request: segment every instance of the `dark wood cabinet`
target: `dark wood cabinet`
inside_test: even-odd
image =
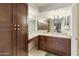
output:
[[[28,7],[28,5],[26,4],[19,3],[15,5],[18,7],[16,8],[17,14],[17,24],[16,22],[17,28],[17,55],[19,56],[23,56],[27,55],[28,51],[27,48],[28,50],[28,34],[27,21]]]
[[[46,37],[44,36],[39,36],[38,41],[38,49],[45,50],[46,50]]]
[[[65,38],[53,37],[47,37],[47,43],[46,41],[47,46],[46,44],[47,48],[47,51],[58,54],[59,55],[65,55],[63,56],[68,55],[70,55],[71,51],[70,53],[71,49],[70,51],[71,46],[70,48],[71,42],[70,44],[70,39]]]
[[[42,50],[43,50],[56,54],[64,56],[70,56],[71,54],[71,40],[67,38],[54,37],[48,36],[39,36],[39,44],[38,48]]]
[[[27,22],[26,24],[27,20],[27,14],[28,10],[27,12],[28,9],[27,4],[23,4],[19,3],[20,4],[16,3],[11,4],[13,3],[0,3],[0,56],[11,56],[16,55],[14,56],[18,55],[21,56],[19,55],[24,55],[22,56],[27,55],[28,44],[27,46],[28,42],[27,44],[28,39],[27,36],[28,38],[27,33]]]
[[[4,55],[4,56],[8,55],[12,55],[12,41],[13,40],[12,36],[13,38],[12,33],[12,4],[0,4],[0,56]]]

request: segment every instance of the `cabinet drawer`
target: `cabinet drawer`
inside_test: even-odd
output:
[[[49,41],[53,41],[56,42],[54,41],[59,42],[66,42],[68,40],[66,38],[54,37],[47,37],[46,39]]]
[[[44,36],[39,36],[38,41],[38,48],[42,50],[45,50],[46,52],[46,40]]]
[[[67,56],[68,55],[69,56],[71,52],[70,53],[71,49],[70,50],[71,46],[71,40],[66,38],[55,37],[45,36],[41,36],[39,40],[41,41],[39,41],[40,43],[40,49],[43,50],[53,53],[60,55],[64,56],[62,55]]]
[[[39,39],[45,39],[45,36],[39,36]]]
[[[47,47],[47,51],[51,53],[63,56],[66,56],[66,53],[64,52],[58,51],[54,49],[48,48]]]

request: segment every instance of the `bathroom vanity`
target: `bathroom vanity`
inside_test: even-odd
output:
[[[38,50],[41,50],[49,52],[55,54],[62,56],[70,56],[71,54],[71,41],[70,37],[64,34],[65,35],[61,34],[56,35],[58,34],[45,33],[35,33],[37,34],[29,35],[29,43],[34,40],[38,43],[37,44]]]
[[[68,38],[54,37],[50,36],[46,36],[40,35],[38,39],[38,49],[39,49],[49,52],[60,55],[69,56],[71,55],[71,40]]]
[[[67,20],[71,20],[69,19],[70,17],[71,16],[64,17],[58,18],[60,17],[58,15],[57,18],[58,16],[57,20],[56,18],[54,19],[48,18],[40,20],[36,21],[38,20],[34,21],[32,20],[31,24],[35,26],[31,26],[31,30],[29,30],[30,34],[29,32],[29,38],[28,36],[29,40],[29,48],[32,47],[37,46],[39,51],[40,50],[41,50],[52,53],[53,54],[55,54],[63,56],[70,56],[71,54],[71,25],[70,21],[65,21]],[[38,22],[36,24],[32,22]],[[29,26],[30,28],[30,23]],[[32,28],[35,27],[34,29]],[[65,19],[66,17],[66,20]]]
[[[51,13],[51,10],[50,13],[48,13],[48,12],[44,14],[45,16],[42,15],[42,17],[40,13],[39,16],[38,15],[36,19],[36,16],[33,20],[33,18],[28,20],[28,26],[29,32],[28,30],[29,35],[28,36],[29,41],[28,45],[29,43],[29,48],[32,47],[36,46],[38,51],[41,50],[52,53],[52,54],[56,54],[62,56],[70,56],[71,54],[71,40],[72,26],[71,8],[69,7],[65,9],[63,9],[62,8],[63,12],[64,13],[60,13],[61,11],[60,10],[60,9],[54,10],[52,10],[54,13]],[[60,12],[58,12],[58,11],[60,11]],[[57,12],[57,14],[55,13]]]

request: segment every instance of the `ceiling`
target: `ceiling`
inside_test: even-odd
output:
[[[50,4],[51,3],[35,3],[34,6],[35,4],[38,8],[43,7],[44,7]]]
[[[72,5],[71,3],[31,3],[34,5],[38,8],[39,12],[47,11],[48,10],[61,8],[66,7]]]

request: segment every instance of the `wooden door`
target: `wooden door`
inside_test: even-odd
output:
[[[13,19],[12,14],[12,4],[7,3],[9,4],[5,3],[6,4],[0,3],[0,56],[6,56],[10,55],[8,56],[12,55],[12,53],[13,49],[12,51],[13,44],[12,46],[13,36],[13,30],[12,26],[14,25],[12,25],[13,21],[12,17]]]
[[[47,45],[47,51],[51,52],[52,53],[59,54],[57,55],[61,55],[64,56],[62,55],[66,56],[70,56],[71,54],[71,39],[66,38],[54,37],[47,37],[47,42],[46,47]]]
[[[29,54],[28,53],[28,37],[27,34],[28,36],[27,25],[27,20],[28,8],[27,4],[17,4],[17,55],[22,56]]]
[[[39,36],[38,41],[38,49],[45,50],[46,52],[46,40],[45,36]]]
[[[46,50],[52,53],[53,53],[57,52],[55,51],[56,47],[56,41],[54,41],[52,37],[47,37],[47,41],[46,45],[47,49]]]
[[[17,24],[16,26],[17,22],[17,11],[16,10],[17,4],[13,3],[12,6],[13,15],[12,13],[13,21],[13,56],[16,56],[17,54]]]

